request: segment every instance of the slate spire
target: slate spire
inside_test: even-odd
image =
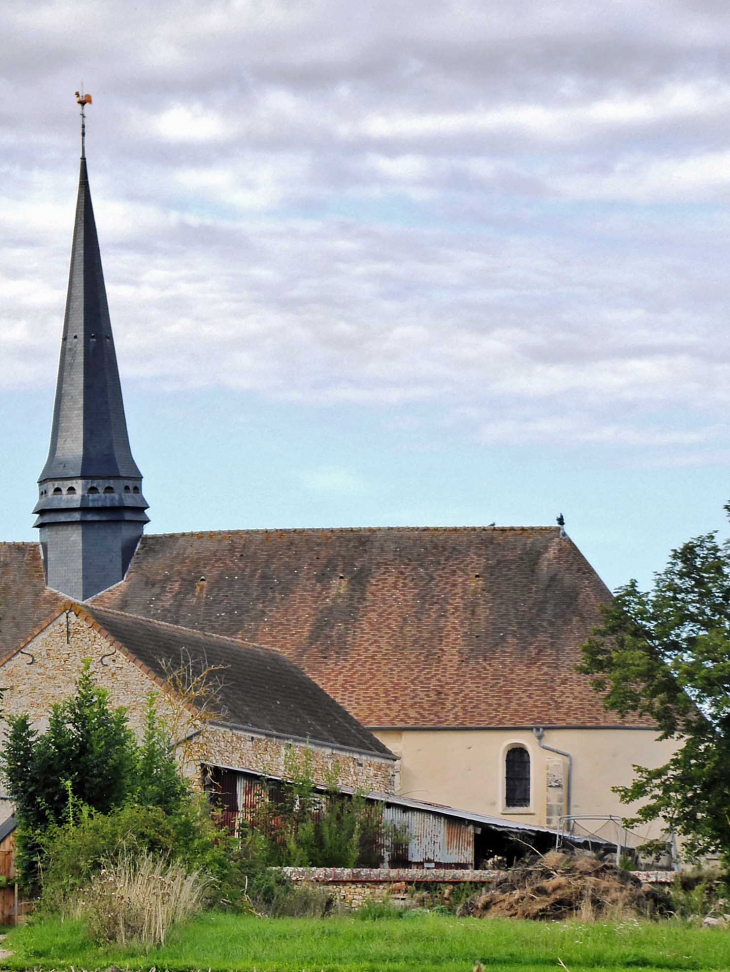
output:
[[[141,491],[142,478],[130,448],[85,158],[82,154],[66,306],[49,453],[39,480],[39,499],[34,511],[39,515],[34,525],[39,527],[48,585],[82,601],[122,579],[146,522],[147,505]]]
[[[40,478],[92,476],[142,478],[132,456],[128,437],[120,383],[88,178],[86,160],[82,157],[81,164],[68,289],[49,455]]]

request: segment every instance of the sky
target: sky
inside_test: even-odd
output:
[[[726,526],[722,505],[729,499],[730,293],[730,7],[725,0],[363,0],[262,0],[25,2],[0,5],[0,451],[3,469],[0,539],[32,541],[35,483],[46,456],[63,314],[78,170],[79,120],[73,92],[83,84],[93,97],[86,126],[89,172],[133,450],[144,476],[153,532],[248,528],[423,525],[550,525],[563,512],[569,534],[612,589],[635,576],[646,586],[673,548],[692,535]]]

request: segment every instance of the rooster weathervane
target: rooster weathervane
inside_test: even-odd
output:
[[[83,83],[82,81],[81,91],[76,91],[75,94],[76,102],[80,105],[81,125],[81,157],[85,159],[85,107],[92,104],[92,95],[83,93]]]

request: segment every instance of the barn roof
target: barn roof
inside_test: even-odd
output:
[[[245,645],[235,640],[76,602],[66,599],[21,645],[29,641],[65,611],[71,611],[95,628],[115,646],[133,658],[158,684],[169,683],[170,676],[184,666],[195,677],[210,669],[210,686],[215,690],[208,700],[216,717],[214,723],[238,729],[274,735],[391,759],[395,758],[388,748],[289,660],[278,652],[255,645]]]
[[[286,655],[363,724],[372,728],[649,725],[631,716],[623,723],[607,713],[587,677],[576,673],[581,644],[600,619],[600,607],[611,594],[569,537],[561,537],[557,527],[501,528],[393,528],[313,530],[255,530],[143,536],[125,580],[94,598],[90,604],[264,645]],[[0,647],[12,648],[62,600],[44,587],[38,546],[30,544],[0,545]]]
[[[196,674],[208,667],[218,669],[213,676],[217,684],[216,703],[222,722],[235,727],[260,731],[393,758],[386,747],[290,660],[278,652],[256,645],[244,644],[228,638],[85,604],[83,608],[108,634],[160,678],[166,679],[171,671],[189,662]]]

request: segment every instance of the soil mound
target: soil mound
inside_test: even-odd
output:
[[[560,852],[551,852],[544,856],[528,859],[515,866],[488,891],[472,896],[460,906],[459,915],[486,918],[512,918],[542,920],[560,920],[575,918],[587,921],[603,918],[638,916],[644,917],[669,911],[670,903],[667,895],[641,882],[629,872],[619,870],[615,865],[593,857],[568,855]]]

